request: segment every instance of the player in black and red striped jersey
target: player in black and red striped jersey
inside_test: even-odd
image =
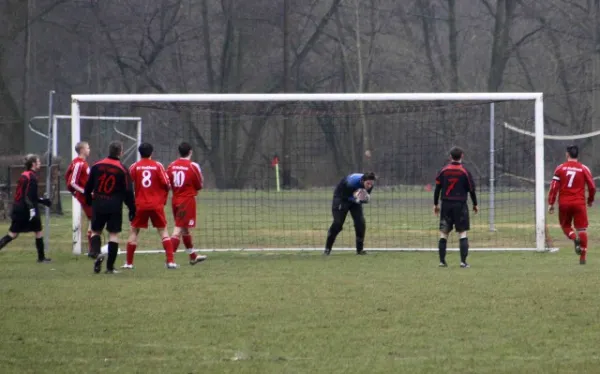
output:
[[[473,204],[473,209],[474,213],[478,213],[478,207],[475,184],[472,175],[462,164],[464,153],[462,149],[458,147],[453,147],[450,152],[451,162],[441,169],[436,178],[436,187],[434,193],[434,215],[440,215],[439,229],[440,233],[439,248],[440,267],[448,267],[445,259],[446,253],[447,239],[449,234],[454,228],[457,232],[460,239],[459,243],[460,249],[461,267],[466,268],[470,267],[466,261],[468,254],[469,244],[466,232],[470,229],[469,214],[467,201],[469,194]],[[442,202],[441,210],[439,206],[440,197]]]
[[[0,239],[0,250],[4,247],[21,233],[34,232],[35,236],[35,244],[38,256],[38,263],[47,263],[52,261],[45,256],[42,226],[38,204],[42,204],[49,207],[51,206],[51,201],[47,198],[40,198],[38,195],[37,173],[42,165],[38,156],[34,154],[26,155],[25,164],[25,170],[21,175],[18,181],[13,201],[13,205],[11,213],[11,224],[7,235]]]
[[[106,273],[116,273],[114,266],[118,253],[118,246],[119,234],[122,230],[122,212],[123,202],[129,209],[129,218],[131,222],[135,218],[136,209],[131,179],[128,169],[122,164],[120,159],[123,151],[123,143],[116,141],[109,144],[109,157],[99,161],[91,168],[89,178],[84,191],[87,204],[92,206],[92,219],[91,228],[92,232],[91,243],[93,253],[97,256],[94,266],[94,273],[100,273],[105,256],[101,254],[101,241],[100,236],[105,226],[109,234],[107,266]]]

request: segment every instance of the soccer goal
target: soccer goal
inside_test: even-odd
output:
[[[449,149],[456,144],[465,150],[465,163],[476,179],[480,211],[478,215],[471,214],[471,248],[476,251],[553,251],[546,238],[545,186],[553,167],[544,162],[544,121],[542,93],[365,93],[358,94],[72,94],[71,120],[73,129],[78,129],[86,105],[120,107],[135,104],[139,114],[153,118],[144,131],[144,139],[154,144],[158,160],[167,164],[175,158],[178,143],[185,139],[195,148],[194,159],[200,163],[205,177],[205,187],[198,199],[198,226],[193,234],[200,251],[265,251],[322,250],[331,220],[331,199],[334,186],[346,174],[372,170],[379,176],[369,204],[364,206],[367,223],[366,249],[374,251],[437,251],[438,219],[432,213],[434,181],[437,171],[447,163]],[[333,250],[354,250],[353,220],[349,216]],[[516,121],[524,126],[521,131],[508,131],[503,123]],[[448,250],[458,246],[458,239],[451,235]],[[78,218],[73,217],[73,228],[77,228]],[[72,144],[79,140],[73,130]],[[80,244],[75,243],[74,252],[79,252]]]

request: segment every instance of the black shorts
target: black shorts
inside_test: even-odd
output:
[[[116,212],[98,212],[94,208],[92,213],[91,228],[92,232],[101,232],[106,226],[106,230],[110,233],[120,233],[122,230],[122,223],[123,219],[122,215],[122,211]]]
[[[15,233],[42,232],[42,223],[39,214],[29,220],[29,213],[26,215],[12,215],[11,224],[9,230],[10,232]]]
[[[458,201],[443,201],[441,207],[439,230],[443,232],[448,233],[454,229],[458,232],[468,231],[470,228],[469,213],[468,205],[466,202]]]

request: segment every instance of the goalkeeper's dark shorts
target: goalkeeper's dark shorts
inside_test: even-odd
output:
[[[450,201],[446,200],[442,202],[440,216],[439,230],[445,233],[449,233],[454,229],[458,232],[468,231],[470,228],[469,211],[467,202],[463,201]]]
[[[36,209],[36,216],[30,220],[29,212],[28,210],[21,212],[22,211],[16,212],[15,210],[11,215],[11,224],[9,230],[10,232],[15,233],[42,232],[42,223],[39,214],[39,210]]]

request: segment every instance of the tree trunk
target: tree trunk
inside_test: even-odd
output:
[[[456,21],[456,0],[448,0],[449,14],[448,20],[449,26],[449,49],[450,71],[450,92],[458,92],[459,90],[458,56],[458,50],[457,39],[458,35]]]

